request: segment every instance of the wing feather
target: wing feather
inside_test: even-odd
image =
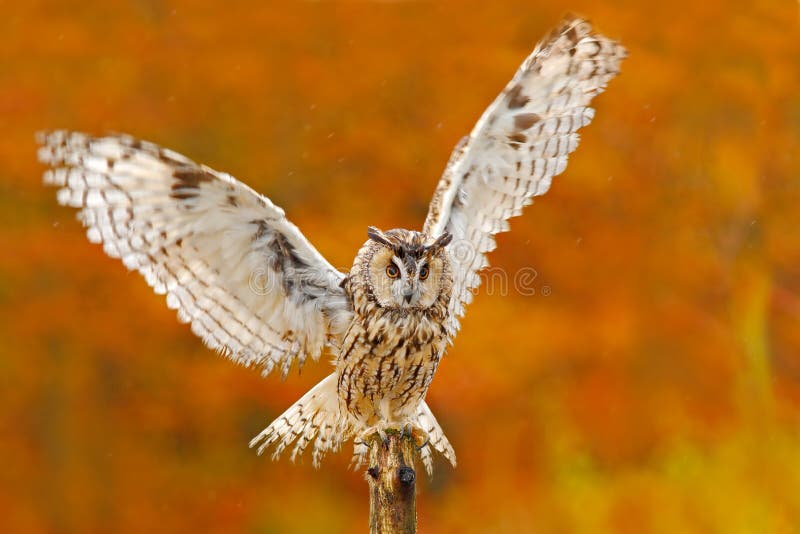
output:
[[[91,137],[80,133],[58,131],[39,135],[39,160],[53,167],[44,174],[45,183],[59,188],[57,198],[61,204],[76,207],[90,241],[102,244],[107,255],[119,259],[130,269],[139,271],[158,294],[165,294],[168,306],[176,310],[181,321],[191,323],[191,330],[211,346],[243,365],[261,366],[265,375],[278,366],[285,375],[295,360],[302,364],[307,355],[317,359],[326,344],[337,344],[342,316],[351,313],[340,283],[344,275],[335,270],[272,202],[230,176],[198,164],[173,151],[126,136]]]
[[[579,140],[578,129],[590,123],[595,113],[589,103],[619,71],[620,62],[627,54],[621,45],[594,32],[587,21],[568,17],[551,35],[539,43],[498,97],[486,110],[468,137],[463,138],[454,150],[433,197],[423,231],[434,238],[447,231],[453,235],[453,242],[448,246],[453,261],[454,289],[451,310],[455,328],[480,281],[479,271],[489,264],[485,255],[496,247],[494,235],[509,230],[508,219],[521,214],[523,208],[532,202],[533,197],[546,193],[554,177],[565,170],[568,155],[576,149]]]

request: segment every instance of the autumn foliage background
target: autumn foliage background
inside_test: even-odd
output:
[[[0,251],[0,531],[144,532],[148,531],[365,532],[368,502],[363,474],[347,470],[348,453],[330,457],[321,469],[258,458],[246,443],[329,370],[328,363],[310,364],[284,382],[235,365],[206,349],[139,277],[86,241],[72,210],[57,206],[54,191],[43,188],[32,135],[38,129],[63,127],[96,133],[122,131],[157,142],[236,176],[275,200],[334,265],[348,267],[368,226],[420,228],[429,199],[453,145],[464,135],[539,39],[569,11],[581,13],[630,49],[621,74],[596,101],[597,114],[563,176],[500,239],[492,264],[510,273],[534,267],[536,295],[483,291],[470,307],[455,345],[444,359],[427,398],[458,453],[458,469],[439,462],[433,479],[420,478],[418,508],[423,532],[797,532],[800,516],[800,23],[797,3],[786,1],[638,1],[285,3],[123,1],[0,3]]]

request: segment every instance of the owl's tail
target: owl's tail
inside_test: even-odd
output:
[[[337,392],[337,382],[335,372],[322,380],[250,442],[250,447],[258,447],[257,451],[260,456],[268,446],[276,445],[271,458],[275,459],[289,446],[295,442],[290,456],[293,462],[313,441],[312,463],[315,467],[319,467],[320,462],[327,452],[338,450],[342,442],[349,439],[353,432],[345,418],[340,417]]]
[[[274,444],[272,458],[277,459],[283,451],[293,444],[291,455],[292,462],[313,443],[312,463],[317,468],[325,454],[339,449],[342,443],[357,435],[352,421],[340,414],[336,374],[334,373],[322,380],[250,442],[250,447],[256,447],[259,455]],[[417,410],[415,424],[427,434],[428,444],[420,449],[420,458],[429,474],[432,472],[432,449],[438,451],[455,467],[456,461],[453,449],[427,404],[423,400]],[[368,450],[368,443],[361,441],[356,444],[354,451],[354,465],[359,466],[366,457]]]

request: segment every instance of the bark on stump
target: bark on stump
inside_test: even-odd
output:
[[[404,437],[398,432],[390,431],[387,435],[387,442],[380,440],[371,447],[368,470],[366,476],[370,489],[370,534],[412,534],[416,532],[415,488],[416,474],[414,468],[415,445],[410,437]]]

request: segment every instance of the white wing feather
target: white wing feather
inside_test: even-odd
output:
[[[474,289],[480,284],[479,270],[488,265],[486,254],[495,248],[494,234],[509,230],[507,219],[520,214],[523,207],[531,203],[533,196],[542,195],[549,189],[552,177],[565,170],[568,155],[576,149],[579,138],[576,130],[592,121],[594,110],[588,106],[593,97],[603,91],[608,81],[618,73],[620,63],[627,53],[621,45],[593,32],[588,22],[568,17],[549,37],[539,43],[495,101],[488,107],[469,136],[461,141],[452,154],[432,200],[423,231],[436,238],[446,231],[454,236],[449,248],[453,265],[454,285],[451,314],[455,330]]]
[[[166,294],[167,302],[206,344],[242,364],[262,366],[264,374],[279,366],[285,374],[296,359],[301,366],[307,354],[317,359],[326,343],[336,343],[341,316],[351,313],[340,284],[343,275],[334,269],[272,202],[230,176],[197,164],[174,152],[126,136],[92,137],[83,134],[59,131],[39,135],[39,160],[54,167],[45,173],[44,183],[59,187],[58,202],[80,209],[79,215],[92,242],[101,243],[108,256],[120,258],[128,268],[138,270],[158,294]]]

